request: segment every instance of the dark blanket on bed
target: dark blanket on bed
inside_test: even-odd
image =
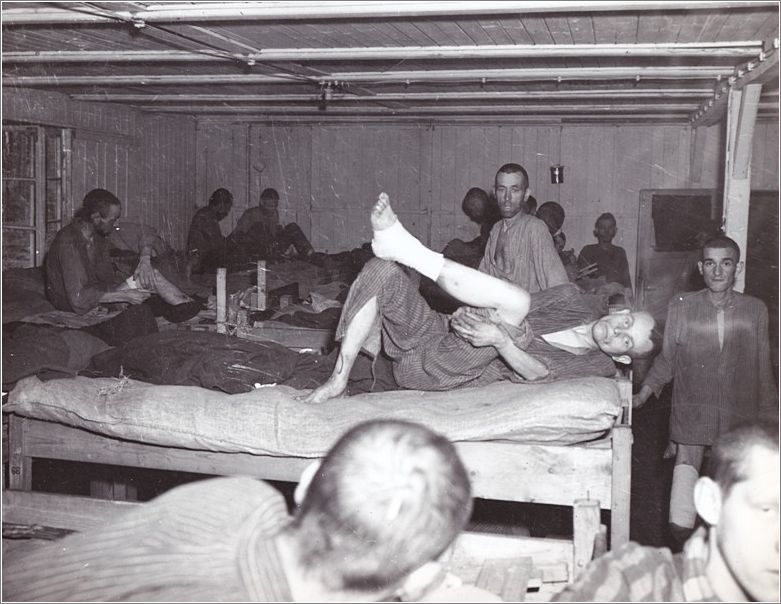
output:
[[[212,332],[195,332],[170,330],[133,339],[124,345],[95,356],[84,374],[94,377],[109,377],[122,375],[154,384],[179,385],[191,385],[223,391],[231,394],[251,391],[255,384],[281,383],[292,375],[298,363],[299,354],[273,342],[252,342]]]
[[[82,374],[92,377],[117,377],[121,375],[157,385],[193,385],[234,394],[253,390],[256,384],[284,384],[298,389],[315,388],[327,380],[336,362],[337,350],[327,356],[298,353],[273,342],[254,342],[211,332],[176,331],[172,330],[137,338],[120,347],[109,350],[94,357],[90,365]],[[348,390],[350,394],[398,389],[392,374],[390,361],[381,357],[375,362],[360,354],[352,372]]]
[[[100,339],[80,330],[68,329],[46,325],[19,323],[6,323],[3,327],[2,381],[4,389],[10,389],[18,380],[31,375],[36,375],[43,380],[74,376],[88,365],[92,356],[106,350],[109,346]]]

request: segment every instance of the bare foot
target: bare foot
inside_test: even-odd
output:
[[[301,402],[308,403],[322,403],[326,401],[343,395],[346,389],[346,385],[329,379],[326,383],[314,390],[308,395],[299,399]]]
[[[166,302],[171,305],[177,305],[192,301],[190,297],[185,294],[177,287],[166,278],[156,269],[154,269],[154,280],[156,293]]]
[[[386,229],[394,225],[398,220],[390,205],[389,197],[386,193],[382,192],[379,196],[378,200],[373,207],[370,216],[371,226],[374,231],[378,231]]]

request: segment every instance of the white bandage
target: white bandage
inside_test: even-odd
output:
[[[407,231],[401,223],[397,221],[390,227],[374,232],[372,243],[372,249],[378,258],[395,261],[399,263],[410,267],[434,281],[438,278],[444,264],[444,256],[427,248],[417,239]]]
[[[694,487],[699,477],[697,469],[688,464],[677,464],[674,466],[670,500],[669,522],[685,528],[693,528],[696,520],[696,511],[694,503]]]

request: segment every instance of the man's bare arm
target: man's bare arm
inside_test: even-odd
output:
[[[476,347],[492,346],[496,349],[500,356],[510,367],[513,371],[525,379],[532,381],[549,376],[549,369],[541,362],[525,351],[517,347],[507,332],[500,328],[499,324],[476,316],[465,310],[460,310],[451,319],[451,325],[455,333]]]

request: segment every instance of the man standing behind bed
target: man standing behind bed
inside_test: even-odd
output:
[[[404,421],[380,420],[357,425],[338,440],[320,464],[306,469],[295,495],[306,493],[291,521],[282,495],[266,483],[245,477],[211,479],[181,486],[98,527],[69,536],[16,557],[3,556],[3,601],[93,601],[292,602],[388,601],[397,596],[414,602],[445,573],[435,561],[461,531],[470,516],[472,504],[469,477],[451,442],[420,425]]]
[[[556,250],[547,226],[539,219],[522,211],[531,194],[528,174],[522,166],[509,162],[500,168],[495,177],[494,193],[501,218],[492,228],[479,270],[493,276],[513,283],[530,293],[536,292],[570,282]]]
[[[769,349],[768,312],[762,300],[733,291],[736,275],[743,267],[737,242],[725,236],[719,236],[705,243],[698,266],[707,289],[674,297],[669,305],[662,352],[655,360],[634,402],[638,408],[654,393],[658,396],[664,385],[674,380],[670,423],[670,438],[677,446],[670,500],[669,522],[672,535],[679,543],[693,530],[695,518],[693,491],[706,452],[718,436],[737,422],[763,417],[776,420],[778,411],[776,386],[773,379]]]

